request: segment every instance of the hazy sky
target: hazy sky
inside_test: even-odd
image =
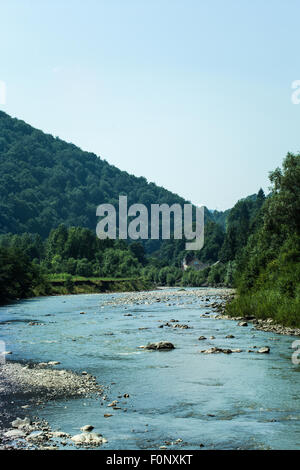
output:
[[[278,166],[287,152],[300,150],[300,106],[291,103],[292,82],[300,78],[299,33],[300,0],[20,0],[0,0],[1,27],[0,32],[0,79],[7,85],[7,99],[0,109],[45,131],[94,152],[120,168],[161,185],[196,203],[202,203],[212,209],[224,209],[230,207],[240,198],[256,192],[261,187],[268,189],[268,172]]]

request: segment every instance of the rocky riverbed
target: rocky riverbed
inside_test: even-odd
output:
[[[210,449],[298,447],[293,436],[299,432],[300,414],[294,399],[297,393],[295,380],[297,368],[291,361],[293,336],[297,336],[298,331],[294,329],[283,329],[269,320],[263,321],[243,316],[232,318],[226,315],[225,304],[234,297],[233,289],[173,289],[117,294],[72,296],[33,299],[0,309],[1,338],[6,344],[6,364],[0,367],[0,410],[1,448],[48,449],[100,448],[107,449],[148,449],[179,448],[192,449],[200,447]],[[289,434],[282,428],[285,423],[289,423]]]
[[[166,303],[169,307],[184,304],[189,305],[197,303],[200,301],[209,306],[213,306],[218,309],[223,310],[225,303],[233,298],[234,294],[234,289],[228,288],[201,288],[201,290],[197,288],[192,289],[178,288],[171,289],[169,288],[158,288],[158,290],[146,292],[130,292],[123,296],[111,295],[109,299],[104,301],[101,308],[105,308],[105,306],[111,306],[124,305],[125,309],[129,307],[140,305],[151,305],[159,303]]]
[[[225,314],[225,309],[226,303],[230,302],[235,296],[235,289],[227,288],[187,289],[174,289],[173,291],[167,288],[161,288],[156,291],[146,292],[139,292],[127,293],[125,298],[114,297],[103,304],[109,306],[125,305],[125,309],[129,307],[141,305],[151,305],[159,303],[166,304],[170,307],[174,306],[178,306],[182,304],[189,305],[196,303],[199,300],[203,302],[205,307],[216,312],[216,319],[224,319],[247,323],[248,322],[253,325],[255,329],[273,333],[294,336],[300,336],[300,328],[287,327],[274,323],[273,318],[261,319],[257,319],[253,316],[243,316],[241,311],[241,316],[234,317]],[[176,325],[175,327],[187,328],[189,326],[183,325]],[[203,318],[207,315],[202,314]],[[132,314],[124,314],[130,316]]]

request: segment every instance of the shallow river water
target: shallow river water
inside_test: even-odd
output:
[[[157,293],[148,293],[141,303],[125,303],[133,294],[101,294],[51,297],[28,300],[0,308],[0,338],[13,353],[9,360],[42,362],[47,361],[61,361],[56,367],[80,372],[84,370],[96,376],[99,383],[106,386],[107,400],[93,398],[52,401],[41,407],[31,408],[30,412],[46,419],[53,428],[77,435],[81,426],[91,423],[108,441],[101,449],[158,449],[168,443],[167,448],[198,449],[201,443],[207,449],[300,449],[300,404],[299,387],[300,367],[292,364],[292,342],[297,338],[254,330],[251,324],[247,327],[239,327],[236,321],[212,318],[216,315],[207,305],[206,297],[199,297],[200,289],[189,291],[187,295],[176,294],[176,289],[164,292],[164,301],[147,302],[147,297],[154,300]],[[171,341],[177,348],[171,351],[146,351],[138,347],[154,341]],[[231,354],[201,354],[200,350],[212,347],[242,348],[243,352]],[[157,326],[173,318],[191,327],[184,329]],[[253,346],[271,346],[270,354],[248,353]],[[119,411],[106,406],[113,400],[119,400]],[[216,301],[216,290],[211,290],[211,300]],[[199,335],[216,338],[199,341]],[[199,315],[208,311],[212,313],[204,318]],[[129,393],[129,399],[117,397]],[[233,339],[226,339],[227,334],[235,335]],[[111,417],[105,418],[104,413],[112,413]],[[34,326],[29,322],[40,322]]]

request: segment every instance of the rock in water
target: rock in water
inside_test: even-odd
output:
[[[94,426],[90,425],[86,425],[80,428],[80,430],[84,432],[88,432],[93,430],[94,428]]]
[[[203,352],[205,354],[209,354],[220,353],[221,351],[221,349],[216,347],[211,347],[213,348],[210,348],[204,351],[200,351]]]
[[[238,323],[238,326],[244,327],[248,326],[248,323],[244,321],[242,321]]]
[[[170,342],[161,341],[161,342],[152,343],[148,343],[145,348],[145,349],[152,350],[170,350],[175,349],[175,346]]]
[[[263,347],[261,348],[256,352],[262,354],[266,354],[270,353],[270,348],[268,347]]]
[[[224,348],[212,347],[212,348],[205,350],[200,351],[201,353],[208,354],[213,354],[224,353],[224,354],[239,353],[243,351],[240,349],[230,349]]]

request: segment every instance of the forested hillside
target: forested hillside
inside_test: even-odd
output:
[[[265,201],[253,220],[246,246],[236,256],[236,263],[235,284],[238,289],[238,297],[227,309],[233,314],[254,315],[261,318],[273,317],[277,322],[293,326],[299,326],[300,322],[300,155],[288,154],[283,163],[283,169],[278,168],[270,174],[270,180],[272,184],[272,193]],[[230,249],[224,248],[224,255],[231,254]]]
[[[32,295],[49,293],[49,278],[62,274],[66,279],[76,276],[92,277],[135,278],[143,279],[151,285],[182,285],[186,286],[221,285],[238,287],[238,296],[228,309],[231,314],[273,317],[284,324],[299,325],[300,290],[300,156],[288,154],[281,168],[271,173],[272,192],[266,197],[263,191],[238,201],[232,209],[224,212],[205,210],[205,245],[199,252],[185,251],[185,240],[150,240],[145,243],[114,240],[98,240],[95,233],[97,205],[110,202],[117,208],[119,195],[127,195],[129,204],[140,202],[149,208],[152,203],[186,203],[182,198],[146,180],[121,171],[94,155],[33,128],[25,123],[0,112],[0,275],[1,301]],[[204,269],[197,271],[192,266],[183,272],[182,263],[184,258],[189,262],[195,261],[203,263]]]
[[[0,111],[0,233],[38,233],[45,239],[52,229],[63,223],[67,226],[80,226],[95,230],[97,221],[96,216],[96,207],[103,203],[111,203],[118,207],[119,195],[128,195],[128,205],[135,203],[143,203],[149,208],[151,203],[183,204],[185,200],[165,189],[147,181],[144,177],[136,177],[118,169],[92,153],[85,152],[74,145],[48,135],[19,120],[13,118]]]
[[[94,234],[97,222],[96,207],[102,203],[111,203],[118,209],[119,195],[127,195],[129,205],[137,202],[145,204],[149,210],[152,203],[183,204],[187,201],[161,187],[119,170],[94,154],[83,151],[74,145],[48,135],[0,111],[0,244],[2,252],[2,270],[0,274],[1,300],[26,296],[45,291],[46,277],[52,274],[63,274],[75,276],[111,276],[118,278],[125,276],[143,276],[154,282],[163,284],[179,282],[182,276],[181,263],[185,253],[184,240],[173,241],[149,240],[143,243],[131,243],[129,248],[124,242],[114,241],[99,242]],[[205,250],[201,254],[201,259],[212,262],[217,260],[219,249],[223,241],[224,229],[214,222],[214,215],[205,210],[207,226]],[[32,283],[28,284],[25,272],[32,273]],[[19,255],[18,274],[13,267]],[[214,246],[214,239],[218,238],[218,247]],[[222,213],[218,213],[218,218],[222,218]],[[145,254],[153,254],[151,259]]]

